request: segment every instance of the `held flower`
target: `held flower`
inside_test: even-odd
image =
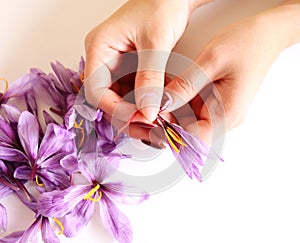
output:
[[[209,147],[203,142],[187,132],[181,127],[176,124],[166,121],[162,116],[158,116],[157,121],[161,126],[163,130],[168,144],[175,157],[188,176],[192,179],[195,178],[199,181],[203,181],[202,180],[200,169],[204,164],[205,158],[211,157],[214,159],[223,160],[212,151],[210,151]]]
[[[126,195],[125,191],[126,187],[120,182],[110,182],[106,181],[117,169],[121,158],[117,156],[112,156],[100,157],[98,153],[89,153],[87,154],[81,154],[81,161],[79,165],[80,170],[83,176],[89,181],[90,185],[78,185],[72,186],[62,191],[55,191],[43,193],[40,198],[39,203],[39,212],[44,215],[50,217],[63,217],[62,222],[67,236],[73,236],[85,225],[89,222],[92,216],[96,202],[100,204],[102,222],[105,226],[120,243],[129,243],[132,239],[132,232],[130,223],[127,217],[115,205],[114,201],[126,203],[139,203],[148,198],[148,194],[143,194],[139,197],[134,198]]]

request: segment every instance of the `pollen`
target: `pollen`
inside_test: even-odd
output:
[[[61,230],[58,234],[58,235],[62,235],[64,232],[64,227],[61,221],[56,218],[52,218],[60,228]]]
[[[9,84],[7,80],[4,78],[0,77],[0,81],[3,81],[5,83],[5,87],[3,93],[5,93],[8,89]]]
[[[78,146],[79,148],[82,147],[82,146],[84,142],[85,136],[85,132],[83,126],[82,128],[83,123],[83,119],[82,119],[79,124],[75,121],[73,127],[79,130],[81,134],[81,138],[80,142]]]
[[[39,182],[39,179],[37,174],[35,177],[35,181],[37,186],[42,187],[44,186],[44,184]]]
[[[89,191],[89,193],[84,196],[84,200],[89,200],[95,202],[99,202],[101,200],[102,196],[102,192],[100,190],[99,192],[99,196],[98,198],[94,198],[92,197],[100,188],[100,184],[96,184],[96,186],[92,189]]]
[[[175,142],[181,146],[185,147],[186,146],[187,146],[182,140],[181,136],[175,131],[170,127],[166,127],[165,131],[165,135],[171,147],[178,153],[180,152],[179,148],[175,143]]]

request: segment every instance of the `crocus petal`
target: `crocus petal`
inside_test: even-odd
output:
[[[42,239],[44,243],[59,243],[60,241],[56,234],[52,228],[49,222],[49,219],[44,217],[43,217],[42,221],[41,230],[42,235]]]
[[[115,201],[119,203],[130,205],[135,205],[141,203],[146,200],[149,199],[149,194],[146,193],[142,191],[135,193],[134,195],[129,193],[129,191],[125,191],[129,188],[123,184],[125,183],[119,182],[108,182],[101,185],[104,191],[105,189],[105,193],[109,194],[109,197],[113,199]],[[139,188],[135,188],[136,191]]]
[[[12,122],[17,123],[21,114],[21,112],[16,107],[11,105],[3,104],[2,107],[6,114],[9,121]]]
[[[14,192],[9,188],[5,186],[0,183],[0,199],[4,198],[6,197],[12,193]]]
[[[77,205],[91,189],[91,186],[79,185],[75,185],[77,186],[72,186],[64,190],[57,190],[49,192],[44,193],[40,196],[39,201],[39,207],[38,211],[43,215],[49,217],[53,217],[58,218],[62,217],[67,214],[74,209]]]
[[[64,123],[65,127],[69,130],[69,129],[73,128],[75,121],[76,117],[76,113],[75,109],[71,108],[72,109],[69,109],[64,118]]]
[[[7,217],[7,212],[5,207],[0,203],[0,230],[6,231],[7,229],[7,222],[8,224]]]
[[[50,122],[51,123],[57,124],[57,123],[54,119],[48,112],[44,110],[43,113],[43,117],[45,121],[45,123],[47,126]]]
[[[101,218],[104,225],[107,230],[109,230],[118,242],[123,243],[128,243],[132,242],[132,232],[131,225],[128,219],[106,195],[104,192],[100,201]]]
[[[114,173],[115,173],[119,166],[120,162],[120,157],[116,156],[101,156],[100,157],[98,153],[82,153],[81,156],[81,161],[79,164],[79,168],[82,174],[91,182],[95,180],[99,182],[100,183],[104,180],[109,177]]]
[[[30,161],[34,161],[36,159],[37,155],[38,148],[39,134],[39,124],[36,117],[32,114],[27,111],[24,111],[20,116],[18,124],[18,133],[20,140],[21,143],[26,153],[30,160]]]
[[[20,150],[10,147],[3,146],[0,142],[0,159],[13,162],[24,162],[28,161],[28,159]]]
[[[19,78],[12,83],[10,87],[5,93],[2,98],[4,104],[5,103],[6,103],[9,98],[22,96],[24,94],[28,92],[32,89],[31,79],[31,75],[29,74],[27,74]]]
[[[38,234],[40,230],[41,222],[41,216],[34,221],[34,222],[24,233],[20,239],[18,243],[38,242]]]
[[[72,237],[76,236],[79,231],[90,222],[94,212],[94,207],[95,203],[90,200],[83,200],[79,202],[79,203],[72,211],[63,217],[62,222],[65,228],[64,233],[67,237]]]
[[[47,190],[54,190],[58,189],[62,190],[68,188],[71,184],[70,176],[65,172],[63,171],[61,167],[59,169],[51,171],[52,170],[46,169],[39,169],[38,171],[38,175]]]
[[[1,239],[0,238],[0,243],[20,243],[20,238],[23,236],[24,232],[25,231],[17,231],[19,232],[14,232]]]
[[[90,121],[92,121],[96,120],[98,115],[97,110],[84,104],[77,104],[73,106],[75,107],[74,108],[78,113],[79,115],[86,119]]]
[[[51,63],[51,66],[54,72],[58,78],[60,82],[61,88],[63,88],[68,92],[66,93],[71,93],[73,92],[73,88],[71,84],[70,79],[75,73],[76,72],[73,72],[69,69],[65,68],[62,64],[57,61],[54,65],[54,63]]]
[[[10,145],[12,145],[16,144],[16,133],[9,123],[4,119],[0,116],[0,142],[6,143]]]
[[[29,166],[25,165],[23,166],[21,166],[16,169],[14,173],[14,177],[18,179],[22,179],[29,180],[31,176],[32,169]]]
[[[78,162],[77,157],[76,155],[72,155],[70,154],[66,156],[60,160],[60,165],[65,169],[71,172],[73,172],[78,169]]]

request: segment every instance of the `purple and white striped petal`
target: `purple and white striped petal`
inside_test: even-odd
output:
[[[20,179],[29,180],[31,177],[32,169],[27,165],[23,165],[25,166],[21,166],[17,168],[16,169],[14,172],[14,176],[15,178]]]
[[[115,238],[118,242],[123,243],[128,243],[132,242],[132,230],[131,225],[128,219],[117,207],[109,198],[104,192],[100,201],[100,209],[101,213],[100,215],[103,223],[105,227]]]
[[[68,188],[64,190],[57,190],[49,192],[44,193],[40,196],[39,201],[39,207],[38,209],[39,213],[45,216],[59,218],[64,216],[73,210],[81,200],[84,200],[84,196],[89,193],[93,186],[79,185],[75,185]]]
[[[44,217],[42,218],[41,227],[42,239],[44,243],[59,243],[60,241],[57,235],[54,231],[51,226],[48,218]]]
[[[8,220],[7,219],[7,212],[5,207],[0,203],[0,230],[3,230],[5,232],[7,229]]]
[[[17,231],[19,232],[14,232],[1,239],[0,238],[0,243],[20,243],[20,239],[23,235],[25,231]]]
[[[35,116],[27,111],[25,111],[21,113],[18,123],[18,133],[20,141],[27,155],[29,160],[32,162],[37,158],[38,145],[39,141],[39,124]]]
[[[39,242],[38,241],[38,233],[40,232],[41,226],[40,228],[42,220],[41,217],[38,217],[31,226],[27,229],[25,231],[18,242],[19,243]]]

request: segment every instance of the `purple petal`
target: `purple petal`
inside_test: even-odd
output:
[[[48,124],[45,133],[44,137],[41,143],[38,156],[40,160],[44,160],[57,152],[65,146],[66,142],[74,137],[74,135],[72,132],[65,129],[57,125],[53,124]]]
[[[82,201],[84,197],[92,188],[92,186],[76,185],[77,186],[72,186],[64,190],[58,190],[44,193],[40,196],[39,203],[39,212],[43,215],[49,217],[54,217],[59,218],[64,216],[74,209],[78,203]]]
[[[100,201],[101,217],[103,223],[106,229],[109,230],[118,242],[123,243],[128,243],[132,242],[132,232],[131,225],[127,217],[120,211],[119,210],[113,202],[103,193],[102,198]]]
[[[10,145],[15,145],[16,143],[16,133],[15,131],[7,121],[0,116],[0,142],[2,142],[6,143]]]
[[[33,224],[26,230],[20,239],[18,243],[39,242],[38,241],[38,234],[40,231],[41,227],[41,217],[39,217],[39,218],[35,220]]]
[[[82,174],[91,182],[95,180],[99,182],[100,183],[115,173],[119,166],[120,162],[120,157],[116,156],[101,156],[97,153],[82,153],[81,156],[81,163],[79,163],[79,168]]]
[[[78,169],[78,163],[77,156],[75,155],[70,155],[72,154],[65,156],[64,158],[60,160],[60,165],[67,170],[71,172],[73,172]]]
[[[69,130],[69,129],[73,128],[76,117],[76,114],[75,109],[71,108],[66,114],[64,118],[64,123],[65,127]]]
[[[23,95],[28,92],[32,89],[31,78],[32,78],[30,74],[27,74],[19,78],[12,83],[10,87],[5,93],[2,98],[3,99],[3,103],[6,103],[9,98],[22,96]]]
[[[92,217],[93,216],[95,203],[90,200],[82,200],[72,211],[63,217],[62,222],[64,226],[65,229],[64,234],[68,237],[72,237],[76,236],[79,231],[85,226],[89,223]]]
[[[0,184],[0,199],[4,198],[6,197],[12,193],[14,192],[9,188],[6,186]]]
[[[52,171],[47,168],[48,169],[39,169],[37,174],[43,183],[45,187],[48,191],[50,191],[58,189],[62,190],[67,188],[71,185],[71,181],[70,176],[63,171],[61,167],[57,168],[59,169],[55,169]]]
[[[5,207],[0,203],[0,230],[6,231],[7,229],[7,223],[8,225],[7,216],[7,212]]]
[[[61,63],[57,62],[54,64],[55,63],[51,63],[51,66],[54,72],[58,78],[60,82],[60,88],[64,90],[68,93],[72,93],[73,92],[73,88],[70,81],[71,77],[75,74],[75,72],[70,70],[70,69],[65,68]]]
[[[93,121],[97,119],[98,115],[98,114],[97,110],[93,108],[83,104],[77,104],[73,106],[75,107],[74,108],[78,113],[79,115],[86,119],[90,121]]]
[[[148,199],[149,199],[149,194],[148,194],[144,192],[137,193],[133,195],[129,194],[130,193],[125,190],[129,187],[125,186],[122,182],[106,182],[108,183],[104,183],[102,188],[104,188],[105,192],[108,193],[111,198],[115,201],[119,203],[130,205],[136,205]]]
[[[11,105],[3,104],[2,107],[6,114],[9,121],[12,122],[17,123],[21,114],[21,112],[15,107]]]
[[[54,119],[48,112],[44,110],[43,113],[43,117],[45,121],[46,126],[47,125],[51,123],[56,124],[58,123],[54,120]]]
[[[1,239],[0,238],[0,243],[20,243],[20,239],[23,235],[25,231],[17,231],[19,232],[14,232]]]
[[[11,147],[3,146],[0,142],[0,158],[3,160],[5,160],[13,162],[27,162],[28,160],[24,154],[22,152],[17,149]]]
[[[84,72],[85,66],[85,62],[83,57],[81,57],[80,60],[78,70],[79,75],[80,75]]]
[[[16,169],[14,173],[14,177],[18,179],[20,179],[29,180],[31,176],[32,170],[29,166],[25,165],[23,166],[21,166]]]
[[[37,156],[39,137],[39,124],[35,116],[32,114],[26,111],[24,111],[20,116],[18,124],[18,134],[22,145],[26,153],[30,160],[30,161],[34,161],[35,160]]]
[[[44,243],[59,243],[60,241],[56,234],[52,228],[49,222],[49,219],[44,217],[43,216],[41,228],[42,235],[42,239]]]

